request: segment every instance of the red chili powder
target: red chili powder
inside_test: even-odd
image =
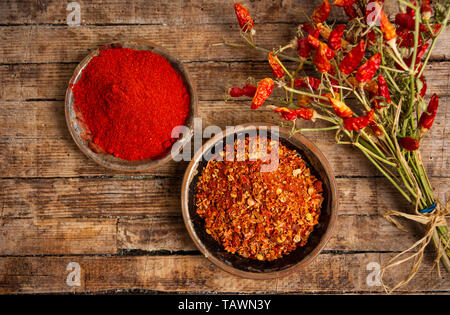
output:
[[[94,57],[83,71],[80,80],[72,87],[76,106],[92,136],[93,143],[116,157],[127,160],[138,160],[158,157],[167,151],[175,140],[171,138],[172,129],[179,125],[184,125],[189,112],[189,94],[180,76],[170,64],[161,56],[149,51],[139,51],[125,48],[102,50],[98,56]]]

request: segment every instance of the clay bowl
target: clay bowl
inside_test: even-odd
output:
[[[95,50],[85,57],[76,68],[66,91],[65,102],[65,108],[66,122],[70,133],[75,142],[83,153],[100,165],[113,170],[134,172],[152,169],[160,166],[171,160],[173,156],[180,152],[183,146],[190,141],[193,131],[193,124],[194,118],[197,114],[197,95],[189,74],[187,70],[181,62],[158,45],[146,41],[134,40],[114,43],[106,45]],[[190,129],[191,133],[186,133],[175,142],[172,146],[177,145],[177,149],[171,155],[171,148],[158,158],[135,161],[130,161],[118,158],[110,154],[102,152],[90,141],[83,123],[83,118],[77,112],[71,87],[74,84],[78,82],[81,77],[83,70],[91,60],[95,56],[99,54],[101,50],[119,48],[122,47],[137,50],[145,50],[150,51],[164,57],[181,76],[190,95],[190,112],[187,118],[185,125]]]
[[[264,262],[239,256],[228,252],[207,233],[204,228],[204,221],[196,212],[195,202],[196,184],[203,169],[207,164],[203,155],[220,142],[224,142],[226,138],[230,136],[236,138],[236,134],[247,132],[252,129],[271,128],[270,124],[255,123],[243,125],[244,128],[239,131],[228,130],[221,133],[206,142],[201,149],[195,154],[186,171],[183,179],[181,197],[183,218],[187,229],[196,246],[210,261],[229,273],[246,278],[255,279],[270,279],[284,276],[308,265],[323,249],[330,237],[337,218],[338,197],[335,179],[331,167],[323,154],[316,146],[303,136],[299,134],[291,136],[289,130],[279,127],[279,141],[288,148],[296,150],[306,162],[312,173],[323,182],[324,198],[318,225],[316,225],[305,246],[299,247],[288,255],[270,262]]]

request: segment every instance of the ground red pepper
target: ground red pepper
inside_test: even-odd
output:
[[[94,57],[84,70],[80,79],[73,87],[73,93],[77,110],[81,115],[85,124],[92,136],[91,141],[97,146],[116,157],[127,160],[138,160],[158,157],[167,151],[176,139],[171,138],[172,128],[184,124],[189,112],[190,97],[181,77],[169,63],[163,57],[148,51],[140,51],[124,48],[102,50],[98,56]]]

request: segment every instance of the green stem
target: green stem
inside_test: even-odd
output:
[[[397,164],[391,162],[385,159],[374,153],[370,150],[365,147],[359,143],[358,142],[354,144],[357,147],[361,150],[366,152],[372,156],[373,157],[384,163],[389,165],[393,167],[397,167]]]
[[[375,160],[367,153],[363,150],[361,150],[364,155],[368,158],[370,162],[372,162],[379,171],[393,184],[396,188],[405,198],[408,202],[412,203],[412,201],[410,197],[408,195],[394,180]]]
[[[210,46],[216,46],[223,45],[236,48],[253,48],[253,49],[267,53],[267,54],[271,52],[271,50],[260,47],[257,46],[248,42],[248,45],[239,44],[233,43],[226,42],[222,43],[213,44]],[[297,62],[302,61],[298,58],[293,57],[283,54],[278,54],[281,58],[292,61]],[[304,62],[307,64],[311,64],[311,62],[307,61]]]
[[[298,129],[294,132],[306,132],[323,131],[336,130],[340,128],[340,126],[329,126],[331,127],[315,128],[304,128]]]
[[[320,99],[328,102],[329,101],[328,98],[323,96],[310,93],[298,90],[288,87],[284,85],[283,88],[287,90],[288,91],[298,94],[300,94],[311,97],[314,99]]]

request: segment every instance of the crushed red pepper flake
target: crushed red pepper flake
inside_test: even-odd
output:
[[[267,140],[267,144],[259,152],[255,143],[265,143],[258,138],[237,139],[234,144],[234,158],[226,158],[222,161],[215,159],[211,160],[203,170],[197,184],[196,200],[197,212],[200,217],[204,219],[206,232],[209,234],[229,252],[238,254],[246,258],[257,259],[263,261],[271,261],[286,255],[295,250],[299,246],[304,246],[319,219],[323,197],[322,182],[316,178],[296,151],[289,149],[278,142]],[[272,172],[261,172],[261,165],[269,163],[262,152],[270,155],[272,150],[278,146],[279,158],[278,168]],[[245,160],[238,153],[245,144]]]

